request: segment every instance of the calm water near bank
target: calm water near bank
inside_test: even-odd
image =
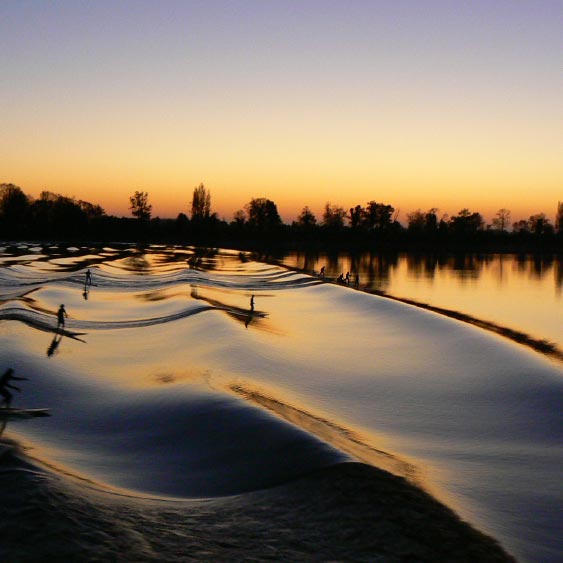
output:
[[[290,267],[318,272],[323,265],[327,276],[334,278],[350,271],[353,283],[356,272],[360,277],[360,287],[386,292],[393,296],[410,299],[435,306],[458,311],[491,322],[530,334],[535,338],[546,339],[563,349],[563,258],[529,255],[493,254],[472,254],[441,256],[429,254],[384,254],[364,253],[355,255],[347,253],[327,254],[311,254],[294,252],[283,258],[282,263]]]

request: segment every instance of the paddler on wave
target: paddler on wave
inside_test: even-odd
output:
[[[57,326],[57,330],[62,327],[64,330],[65,322],[65,317],[69,317],[65,309],[64,304],[61,304],[58,310],[57,315],[58,322]]]

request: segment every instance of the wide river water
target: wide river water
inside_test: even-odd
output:
[[[230,511],[242,522],[256,502],[256,490],[275,490],[312,472],[353,460],[389,471],[424,489],[476,528],[495,538],[520,561],[558,561],[563,553],[561,526],[563,449],[562,420],[563,373],[561,363],[501,337],[438,314],[261,261],[240,252],[157,246],[62,247],[57,245],[19,245],[0,248],[0,372],[13,367],[21,393],[14,392],[13,407],[49,408],[51,416],[29,419],[8,415],[1,417],[0,477],[24,471],[36,511],[50,515],[48,522],[25,507],[11,510],[4,498],[2,517],[15,527],[0,530],[16,545],[42,530],[48,530],[25,552],[11,551],[12,560],[40,560],[48,546],[69,547],[68,529],[80,530],[77,550],[96,545],[100,560],[119,560],[120,538],[126,537],[131,560],[168,560],[166,542],[192,541],[198,524],[202,536],[212,527],[207,521]],[[501,256],[436,259],[420,257],[306,257],[296,254],[284,258],[288,266],[314,272],[324,265],[330,278],[349,271],[360,276],[360,286],[457,310],[521,330],[561,345],[561,265],[556,261]],[[213,520],[215,543],[210,547],[193,546],[194,559],[236,559],[225,545],[247,549],[233,525]],[[187,498],[196,520],[180,525],[178,514]],[[159,507],[133,508],[127,499],[161,500]],[[63,331],[57,331],[56,312],[63,303],[68,314]],[[204,504],[222,499],[253,499],[243,506]],[[335,559],[371,559],[353,551],[331,553]],[[93,500],[86,491],[100,491],[121,500]],[[159,550],[145,538],[158,531]],[[310,499],[300,492],[304,519]],[[92,284],[86,284],[86,268],[91,269]],[[290,533],[286,524],[275,535]]]
[[[278,259],[281,264],[311,272],[319,272],[324,265],[326,275],[334,279],[343,274],[350,273],[352,286],[358,273],[361,288],[379,291],[400,298],[406,298],[423,303],[464,313],[503,326],[524,332],[538,339],[545,339],[563,349],[563,258],[551,255],[480,254],[476,253],[455,254],[361,253],[314,253],[292,252]]]

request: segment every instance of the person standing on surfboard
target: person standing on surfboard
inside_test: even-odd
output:
[[[61,304],[58,310],[57,315],[58,322],[57,327],[57,331],[61,326],[64,330],[65,322],[65,317],[69,317],[65,309],[64,304]]]
[[[27,380],[28,378],[17,377],[13,375],[14,370],[10,367],[0,378],[0,393],[4,398],[4,403],[6,408],[9,408],[13,397],[12,393],[6,388],[17,390],[19,392],[22,390],[17,387],[10,384],[9,381],[14,380]]]

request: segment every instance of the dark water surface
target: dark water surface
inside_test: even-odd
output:
[[[235,252],[156,246],[95,248],[21,245],[2,249],[0,272],[0,370],[10,367],[29,381],[18,381],[14,407],[49,408],[51,417],[26,419],[1,415],[0,471],[4,551],[4,560],[39,560],[55,550],[62,558],[98,560],[276,559],[433,560],[453,557],[436,549],[462,549],[466,560],[495,560],[495,547],[475,538],[441,507],[375,468],[381,468],[423,488],[523,561],[556,561],[561,553],[562,365],[498,337],[439,315],[257,261]],[[69,315],[63,331],[56,332],[56,311],[63,303]],[[86,285],[86,267],[92,271],[92,285]],[[455,530],[448,543],[443,536],[445,529]]]

